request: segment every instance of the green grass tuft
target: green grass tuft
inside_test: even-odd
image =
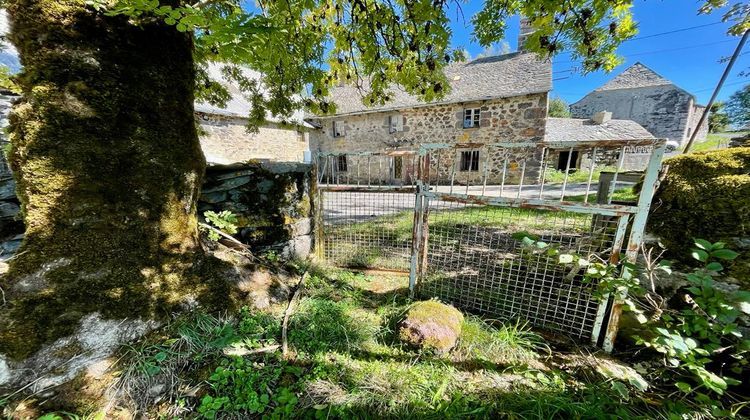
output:
[[[467,316],[463,324],[460,338],[458,343],[451,355],[454,360],[464,362],[483,364],[487,363],[500,365],[519,364],[538,358],[540,353],[549,353],[549,349],[540,336],[529,329],[526,324],[520,322],[510,323],[489,322],[475,316]]]

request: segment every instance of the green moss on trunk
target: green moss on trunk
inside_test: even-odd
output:
[[[20,77],[24,98],[11,114],[11,159],[27,228],[25,240],[5,279],[0,280],[9,304],[0,313],[0,353],[22,359],[47,343],[73,332],[83,314],[98,311],[109,318],[166,315],[186,298],[224,303],[231,290],[216,273],[224,269],[200,253],[195,208],[205,166],[193,119],[194,72],[191,36],[164,24],[144,18],[137,26],[124,17],[108,17],[87,7],[84,0],[12,0],[6,3],[12,28],[10,38],[19,51],[24,70]]]

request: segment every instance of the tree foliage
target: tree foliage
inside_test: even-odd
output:
[[[549,106],[548,115],[551,117],[570,118],[572,114],[571,114],[570,110],[569,105],[563,98],[555,97],[549,100]]]
[[[394,85],[424,101],[440,99],[451,89],[441,69],[451,62],[462,59],[464,51],[452,48],[448,12],[452,7],[460,10],[462,2],[455,0],[258,0],[256,7],[247,7],[239,0],[89,0],[96,8],[111,14],[124,14],[137,19],[161,19],[181,30],[195,33],[195,54],[198,64],[197,97],[221,106],[230,96],[220,85],[208,77],[206,63],[213,61],[225,63],[224,76],[236,81],[252,104],[251,126],[261,123],[268,113],[285,118],[301,107],[316,113],[335,113],[335,105],[327,99],[330,88],[343,82],[359,87],[364,104],[375,106],[388,102]],[[524,15],[535,32],[526,40],[525,49],[548,57],[569,50],[574,59],[581,60],[583,71],[612,70],[623,61],[615,52],[620,43],[634,36],[638,31],[631,12],[632,0],[601,2],[586,0],[551,2],[547,0],[488,0],[472,20],[475,40],[486,48],[504,39],[507,18],[516,15]],[[748,6],[740,4],[728,7],[726,0],[707,0],[699,11],[709,14],[717,9],[727,10],[723,19],[735,22],[730,32],[736,35],[748,27],[748,19],[742,13]],[[248,76],[235,66],[247,67],[264,75],[260,81]]]
[[[730,123],[737,127],[742,128],[750,125],[750,84],[748,84],[731,95],[726,104],[726,109]]]
[[[713,133],[722,132],[726,130],[730,122],[729,117],[725,111],[725,104],[722,102],[716,102],[711,105],[710,112],[708,119],[709,132]]]

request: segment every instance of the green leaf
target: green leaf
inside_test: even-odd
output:
[[[711,256],[715,257],[716,258],[727,260],[734,260],[739,254],[736,252],[729,249],[719,249],[712,252],[711,251]]]
[[[719,272],[723,270],[724,269],[723,265],[718,262],[710,262],[706,267],[706,269],[710,271]]]
[[[703,262],[707,261],[708,257],[708,253],[706,251],[699,249],[694,249],[691,254],[692,257],[697,260]]]
[[[158,362],[163,362],[167,357],[167,353],[165,352],[160,352],[155,355],[155,360]]]
[[[711,251],[713,249],[713,245],[708,241],[704,239],[694,239],[694,241],[695,245],[699,248],[707,251]]]
[[[743,290],[735,293],[733,297],[734,297],[735,303],[737,307],[740,311],[745,314],[750,315],[750,292]]]
[[[625,400],[629,399],[629,391],[626,385],[621,382],[617,381],[613,382],[612,381],[611,387],[616,393],[620,395],[621,399]]]
[[[675,385],[679,390],[685,393],[689,393],[692,391],[692,387],[688,383],[682,382],[679,382],[675,383]]]

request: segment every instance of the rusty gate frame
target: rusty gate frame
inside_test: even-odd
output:
[[[360,185],[319,185],[316,199],[318,207],[317,215],[316,256],[323,258],[322,231],[323,195],[326,191],[341,192],[375,192],[414,193],[415,197],[409,272],[409,288],[412,296],[427,270],[427,245],[429,241],[429,228],[428,219],[431,200],[498,207],[534,209],[616,217],[617,223],[609,263],[617,264],[622,257],[620,251],[625,244],[625,260],[635,264],[643,239],[649,210],[658,181],[659,172],[667,140],[654,138],[611,141],[594,141],[523,143],[464,143],[450,144],[444,143],[422,144],[417,151],[403,150],[376,152],[341,153],[318,153],[316,161],[319,166],[321,157],[326,158],[324,166],[318,170],[318,182],[322,181],[327,170],[333,173],[331,157],[340,155],[365,156],[369,155],[390,156],[416,156],[416,179],[410,186]],[[456,150],[495,147],[503,149],[541,149],[542,161],[549,150],[571,150],[585,148],[593,148],[594,160],[597,148],[620,148],[619,162],[608,195],[612,194],[624,158],[626,146],[652,146],[651,152],[636,205],[589,203],[588,198],[582,203],[563,200],[569,171],[567,169],[560,200],[543,199],[544,177],[541,182],[539,198],[520,198],[520,192],[523,186],[523,171],[517,198],[497,197],[485,197],[483,188],[482,196],[468,195],[468,186],[465,194],[453,193],[452,183],[450,192],[440,192],[431,188],[429,172],[430,154],[437,150]],[[605,295],[599,303],[591,335],[591,343],[602,346],[608,352],[612,350],[622,311],[623,300],[627,291],[614,296]],[[591,184],[591,175],[587,187],[586,198]],[[568,157],[568,169],[572,152]],[[629,228],[631,234],[626,237]]]
[[[630,227],[630,235],[627,240],[625,257],[628,262],[635,263],[642,243],[648,214],[657,184],[660,166],[665,151],[666,139],[641,139],[639,140],[575,142],[574,146],[569,142],[474,144],[470,143],[448,144],[422,144],[419,149],[420,163],[418,168],[412,260],[410,275],[410,290],[413,295],[418,282],[426,272],[426,262],[427,244],[429,240],[429,226],[427,222],[430,200],[450,201],[469,204],[516,208],[527,208],[619,217],[609,262],[615,264],[620,261],[621,256],[619,251],[623,246],[628,228]],[[429,180],[429,153],[434,150],[447,149],[472,149],[489,146],[507,148],[528,148],[533,147],[556,150],[587,147],[595,149],[599,147],[621,147],[620,160],[618,167],[622,166],[625,146],[653,146],[636,205],[581,203],[544,199],[531,199],[518,197],[514,199],[501,197],[486,198],[454,193],[431,191]],[[606,328],[601,345],[608,352],[612,350],[622,311],[623,300],[627,291],[623,291],[616,296],[604,296],[600,302],[592,332],[591,340],[594,345],[599,345],[602,328],[606,320]],[[616,171],[609,193],[610,195],[617,179]],[[523,184],[522,175],[520,191]]]
[[[315,224],[315,244],[314,255],[321,261],[325,260],[323,221],[324,198],[325,192],[384,193],[407,193],[414,194],[416,203],[417,195],[416,176],[411,185],[392,186],[388,185],[376,185],[371,182],[369,174],[367,183],[360,182],[359,166],[357,167],[356,184],[340,183],[340,177],[334,164],[334,159],[340,156],[375,157],[388,157],[393,158],[398,157],[411,156],[415,159],[414,166],[418,167],[419,158],[417,150],[408,150],[389,150],[377,152],[317,152],[313,161],[316,168],[316,181],[317,186],[314,198],[316,203]],[[327,177],[335,182],[323,184],[323,180]],[[410,246],[414,250],[413,237]],[[403,274],[408,274],[411,270],[404,270]],[[381,270],[385,271],[400,271],[398,270]],[[368,170],[370,165],[368,160]]]

